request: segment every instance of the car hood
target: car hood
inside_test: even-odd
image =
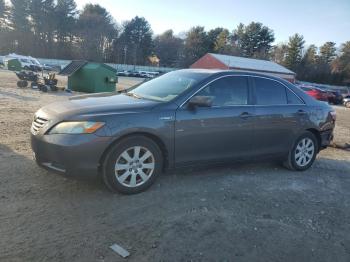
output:
[[[134,112],[151,110],[155,106],[160,103],[153,101],[131,97],[124,94],[108,93],[100,93],[98,94],[86,95],[82,95],[71,97],[67,101],[57,102],[48,105],[40,109],[37,114],[46,116],[50,118],[55,117],[63,118],[67,118],[79,115],[94,115],[115,113],[122,112]]]

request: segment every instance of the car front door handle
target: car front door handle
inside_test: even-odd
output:
[[[247,112],[244,112],[240,114],[240,118],[245,119],[249,118],[253,116],[254,115]]]

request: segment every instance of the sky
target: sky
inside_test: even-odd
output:
[[[87,3],[97,3],[106,8],[119,24],[123,21],[132,19],[135,15],[145,17],[150,24],[155,34],[159,34],[168,29],[173,29],[176,34],[180,34],[197,25],[204,26],[207,31],[216,27],[225,27],[231,31],[236,28],[239,23],[247,24],[253,21],[262,23],[273,30],[276,38],[275,43],[287,42],[289,37],[295,33],[299,33],[303,35],[307,45],[314,44],[319,46],[328,41],[336,42],[338,46],[346,41],[350,41],[350,0],[217,0],[213,1],[203,0],[92,0],[76,0],[79,10]]]

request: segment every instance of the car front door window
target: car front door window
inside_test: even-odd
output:
[[[218,107],[230,106],[239,105],[248,105],[248,92],[247,77],[225,77],[215,81],[211,83],[197,94],[199,96],[209,96],[212,100],[212,105]]]

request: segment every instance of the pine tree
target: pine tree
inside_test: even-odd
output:
[[[183,47],[183,40],[178,37],[174,36],[173,30],[167,30],[162,34],[157,36],[154,40],[154,50],[155,54],[159,57],[161,66],[172,67],[178,67],[179,63],[180,55],[180,53]]]
[[[29,0],[11,0],[10,14],[9,17],[10,23],[10,27],[13,29],[11,33],[11,49],[16,51],[17,53],[24,54],[31,54],[34,47],[32,42],[33,38],[32,36],[31,29],[29,21]]]
[[[270,55],[271,60],[279,64],[284,65],[285,63],[286,56],[288,51],[288,46],[284,43],[282,43],[272,47]]]
[[[316,64],[318,58],[317,53],[317,47],[314,45],[310,45],[306,51],[303,58],[303,62],[304,60],[306,64]]]
[[[201,57],[208,52],[209,48],[208,43],[209,45],[207,33],[205,32],[204,27],[198,26],[192,28],[187,32],[185,40],[183,56],[183,67],[187,67],[193,63]]]
[[[297,72],[302,59],[302,54],[305,41],[304,40],[303,36],[298,34],[295,34],[289,38],[288,46],[287,51],[285,62],[286,67],[295,72]]]
[[[85,59],[93,61],[109,61],[114,39],[116,35],[116,30],[114,22],[112,17],[106,9],[97,4],[88,4],[84,6],[84,7],[78,19],[77,24],[77,28],[79,40],[79,44],[80,56]]]
[[[29,11],[30,19],[32,30],[34,34],[35,46],[39,47],[32,55],[38,56],[42,56],[46,57],[51,58],[53,57],[54,43],[54,38],[57,25],[58,22],[55,18],[55,4],[54,0],[31,0],[29,6]]]
[[[7,53],[10,48],[11,48],[11,44],[10,31],[8,19],[9,13],[9,8],[6,4],[5,0],[0,0],[0,54],[3,53]]]
[[[29,4],[29,0],[11,0],[11,19],[12,25],[16,31],[24,32],[30,30],[30,27],[28,19],[29,15],[29,9],[28,11]]]
[[[219,35],[225,30],[228,30],[221,27],[216,27],[218,28],[211,29],[207,34],[208,48],[208,52],[216,52],[215,49],[215,42],[216,42]]]
[[[304,80],[308,81],[312,81],[315,77],[317,73],[317,60],[318,62],[317,47],[314,45],[310,45],[307,49],[302,59],[298,69],[298,77]]]
[[[6,30],[7,30],[8,24],[9,8],[6,4],[5,0],[0,0],[0,32]]]
[[[320,47],[320,58],[322,62],[326,63],[330,63],[335,59],[336,55],[336,50],[335,45],[337,45],[333,42],[326,42],[325,44]]]
[[[147,62],[148,58],[151,54],[153,47],[153,43],[152,36],[153,32],[149,23],[145,18],[137,16],[131,20],[124,23],[123,28],[120,39],[121,45],[124,49],[126,54],[126,63],[135,64],[144,64]]]
[[[229,42],[230,34],[228,30],[227,29],[223,29],[217,37],[214,43],[214,51],[217,53],[224,54],[228,54],[229,52]]]
[[[73,45],[74,35],[76,27],[76,16],[78,12],[76,4],[74,0],[58,0],[55,9],[55,18],[57,22],[56,25],[57,25],[56,29],[57,35],[57,52],[56,56],[59,57],[74,58],[74,54],[73,51],[74,47]]]
[[[274,34],[272,30],[260,23],[253,22],[246,26],[242,23],[238,25],[237,29],[233,32],[233,39],[239,48],[243,56],[248,57],[263,58],[267,58],[271,49],[273,41],[275,40]]]
[[[60,22],[57,23],[57,32],[58,38],[60,42],[65,42],[65,37],[69,37],[73,35],[76,20],[76,16],[78,12],[76,4],[74,0],[57,0],[57,4],[55,8],[56,20]]]
[[[5,13],[6,7],[5,2],[4,0],[0,0],[0,19],[3,19],[5,17]]]
[[[340,53],[338,57],[333,61],[332,66],[332,72],[336,73],[341,74],[343,81],[347,83],[350,83],[350,41],[348,41],[342,45],[340,49]]]

